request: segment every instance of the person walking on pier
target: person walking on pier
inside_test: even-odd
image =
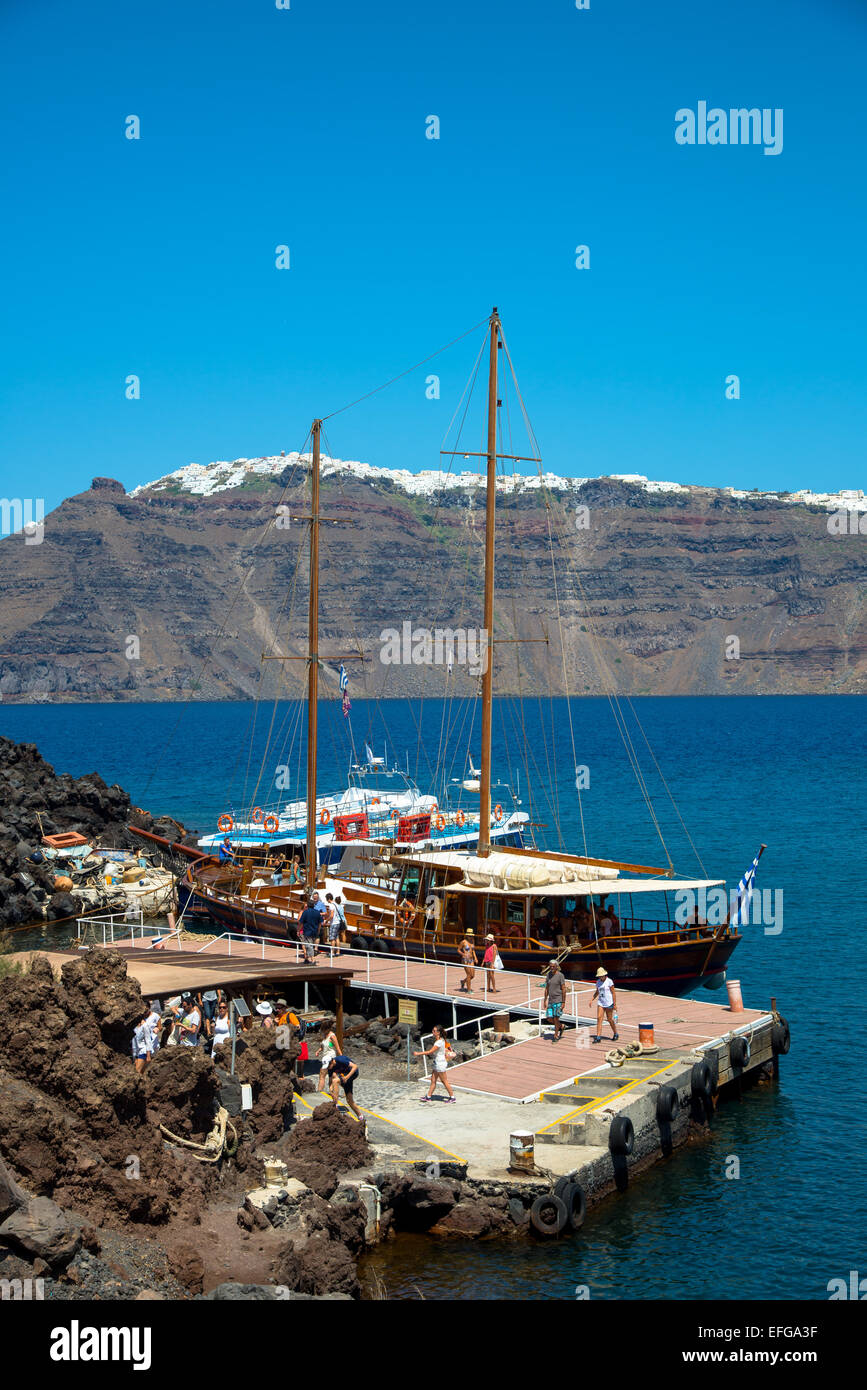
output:
[[[603,1042],[601,1031],[603,1024],[603,1015],[610,1024],[614,1042],[619,1039],[616,1022],[616,990],[614,984],[604,967],[600,967],[596,972],[597,976],[594,997],[597,1002],[597,1033],[592,1039],[593,1044]]]
[[[322,1024],[322,1039],[317,1050],[321,1058],[320,1077],[318,1088],[318,1092],[325,1092],[328,1088],[328,1083],[330,1075],[330,1065],[340,1053],[340,1046],[338,1038],[330,1026]]]
[[[459,955],[465,970],[465,981],[459,986],[462,992],[473,993],[472,984],[475,973],[475,967],[478,963],[473,941],[471,940],[472,932],[471,928],[460,944],[459,948]]]
[[[498,952],[495,937],[489,933],[486,937],[486,948],[483,958],[483,964],[486,974],[486,986],[489,993],[500,993],[495,984],[495,978],[496,962],[498,958]]]
[[[359,1073],[358,1066],[348,1056],[338,1053],[328,1064],[328,1075],[330,1080],[332,1099],[337,1107],[339,1095],[339,1087],[342,1086],[347,1104],[356,1116],[360,1123],[364,1124],[364,1118],[353,1097],[353,1084]]]
[[[564,1001],[565,979],[561,970],[559,962],[555,957],[548,962],[545,991],[546,1017],[554,1022],[554,1042],[558,1042],[563,1032],[562,1016]]]
[[[438,1080],[442,1082],[448,1094],[446,1103],[454,1103],[456,1099],[447,1076],[448,1062],[449,1056],[455,1056],[449,1050],[442,1027],[438,1024],[433,1026],[433,1043],[429,1049],[415,1052],[413,1056],[433,1056],[433,1064],[428,1093],[420,1099],[422,1103],[429,1101],[433,1098]]]
[[[316,908],[314,899],[310,898],[299,920],[299,929],[303,944],[306,963],[315,963],[315,953],[321,925],[321,915]]]

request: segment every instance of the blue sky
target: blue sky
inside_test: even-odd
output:
[[[395,0],[293,0],[288,12],[265,0],[150,0],[146,5],[7,0],[0,7],[4,306],[0,488],[6,496],[44,496],[48,508],[104,473],[130,487],[188,463],[300,448],[310,423],[411,364],[499,307],[547,468],[568,475],[634,471],[675,481],[791,489],[863,486],[865,425],[865,61],[867,8],[853,0],[732,0],[725,5],[598,0],[579,12],[571,0],[448,0],[432,7]],[[328,427],[335,454],[392,466],[431,467],[475,354],[471,339]],[[784,108],[784,149],[775,157],[756,147],[679,146],[674,139],[676,109],[708,105]],[[424,398],[427,372],[441,374],[441,400]],[[127,374],[141,377],[141,400],[124,399]],[[574,269],[577,244],[591,246],[590,270]],[[724,399],[727,374],[740,376],[741,400]],[[277,245],[290,245],[291,269],[275,269]],[[125,139],[124,120],[139,115],[141,140]],[[425,139],[425,117],[440,117],[440,140]]]

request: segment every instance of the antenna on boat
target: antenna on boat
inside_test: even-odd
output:
[[[316,799],[317,763],[318,687],[318,599],[319,577],[319,503],[321,419],[314,419],[312,427],[311,509],[309,560],[308,643],[307,815],[307,832],[305,885],[308,895],[316,884]]]

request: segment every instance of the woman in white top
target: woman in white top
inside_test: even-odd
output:
[[[329,1078],[328,1071],[330,1063],[340,1054],[341,1050],[339,1042],[336,1035],[330,1028],[326,1028],[322,1039],[317,1050],[321,1058],[321,1067],[318,1091],[323,1092],[329,1090]]]
[[[215,1052],[216,1047],[222,1045],[230,1036],[231,1027],[228,1003],[222,1000],[219,1005],[213,1028],[212,1056]]]
[[[430,1049],[415,1052],[413,1056],[433,1056],[433,1066],[428,1093],[421,1098],[422,1103],[431,1100],[436,1089],[437,1081],[441,1081],[448,1094],[446,1103],[452,1102],[456,1100],[447,1076],[448,1059],[454,1055],[448,1047],[443,1030],[439,1025],[433,1025],[433,1042]]]

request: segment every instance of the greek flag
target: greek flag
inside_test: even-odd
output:
[[[348,676],[342,663],[341,662],[339,670],[339,688],[341,693],[346,691],[348,684]]]
[[[736,897],[736,905],[730,920],[730,925],[737,927],[748,924],[750,905],[753,893],[756,870],[762,851],[761,849],[757,854],[752,863],[739,882]]]

